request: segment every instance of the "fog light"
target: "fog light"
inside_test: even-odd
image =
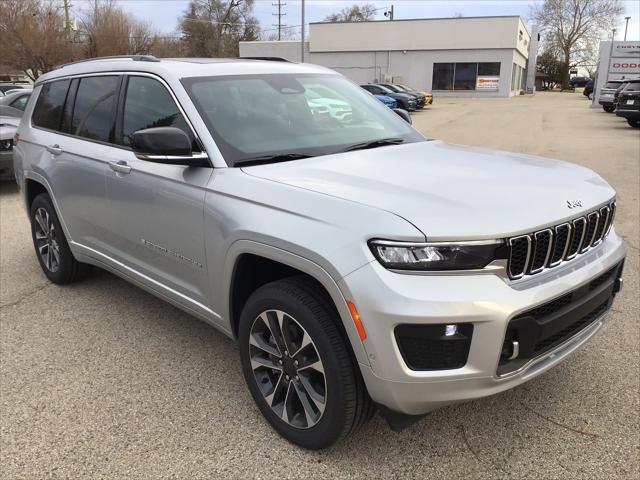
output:
[[[457,325],[453,324],[454,325],[446,325],[445,328],[445,336],[452,336],[456,334],[458,330]]]

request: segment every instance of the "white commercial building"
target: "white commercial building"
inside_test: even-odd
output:
[[[305,62],[322,65],[333,69],[359,83],[388,82],[405,83],[419,90],[430,90],[437,96],[511,96],[524,89],[531,38],[520,16],[501,16],[497,17],[470,17],[362,22],[314,23],[310,24],[309,41],[305,46]],[[279,57],[298,62],[302,58],[300,41],[258,41],[254,42],[240,42],[240,57]]]

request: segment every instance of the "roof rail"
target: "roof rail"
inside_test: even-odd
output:
[[[53,69],[57,69],[76,64],[81,63],[97,60],[109,60],[126,59],[130,59],[134,61],[153,62],[159,62],[159,59],[152,55],[116,55],[114,56],[108,56],[98,57],[83,59],[68,63],[57,66]]]
[[[252,57],[240,57],[240,59],[259,60],[267,61],[286,62],[291,63],[290,61],[284,58],[280,57],[256,57],[250,56]]]

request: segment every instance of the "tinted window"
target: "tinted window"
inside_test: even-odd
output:
[[[640,90],[640,82],[629,82],[624,89],[626,91],[636,91]]]
[[[500,76],[500,62],[492,62],[490,63],[478,63],[478,76]]]
[[[433,83],[432,88],[435,90],[453,90],[453,85],[454,63],[435,63],[433,67]]]
[[[47,83],[43,85],[35,107],[32,119],[32,123],[37,126],[54,130],[58,130],[60,125],[60,121],[70,80],[64,80]]]
[[[70,132],[75,135],[95,140],[107,142],[113,142],[113,137],[119,77],[115,76],[102,76],[98,77],[88,77],[80,79],[74,106]]]
[[[617,89],[621,84],[623,82],[608,81],[603,88],[613,89]]]
[[[477,63],[456,63],[455,68],[454,90],[475,90],[476,85]]]
[[[173,99],[165,87],[159,81],[146,77],[134,77],[129,77],[124,110],[122,144],[131,146],[133,133],[142,129],[158,127],[176,127],[184,131],[195,144],[193,135],[184,118]]]
[[[22,95],[19,97],[10,104],[10,106],[19,110],[24,111],[28,102],[30,95]]]

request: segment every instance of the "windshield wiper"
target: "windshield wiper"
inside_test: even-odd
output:
[[[387,138],[366,142],[365,142],[352,145],[340,151],[343,152],[375,148],[383,146],[400,144],[406,141],[402,138]]]
[[[286,154],[267,155],[249,158],[241,159],[234,162],[234,167],[243,166],[247,166],[264,164],[282,162],[301,159],[313,157],[314,155],[298,153],[290,153]]]

